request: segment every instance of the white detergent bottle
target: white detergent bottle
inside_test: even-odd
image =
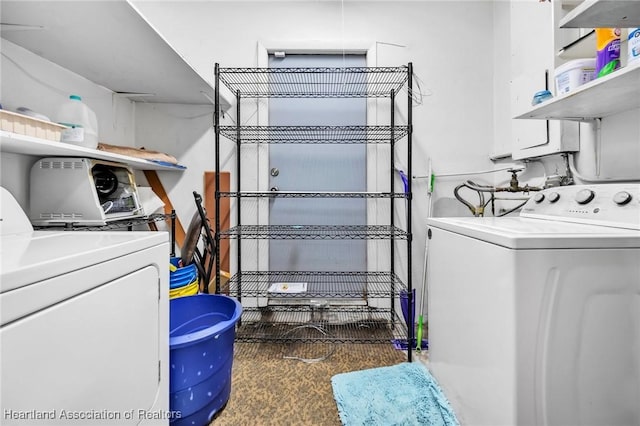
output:
[[[640,62],[640,27],[637,28],[629,29],[628,40],[628,65],[636,63],[636,61]]]
[[[68,127],[62,132],[61,141],[87,148],[96,149],[98,145],[98,127],[96,115],[82,100],[80,96],[76,95],[71,95],[68,101],[63,104],[58,111],[57,122]]]

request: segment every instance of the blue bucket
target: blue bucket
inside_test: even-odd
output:
[[[195,281],[199,275],[194,262],[186,266],[182,267],[178,267],[180,259],[181,258],[173,257],[169,259],[171,264],[177,267],[177,271],[170,271],[169,278],[170,276],[170,284],[169,282],[170,289],[186,286]]]
[[[170,411],[180,413],[180,418],[171,419],[171,426],[192,425],[207,425],[213,417],[228,401],[231,390],[231,375],[235,334],[235,325],[240,318],[242,307],[236,299],[222,295],[199,294],[170,300]]]

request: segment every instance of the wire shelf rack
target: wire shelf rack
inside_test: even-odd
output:
[[[395,273],[389,272],[365,271],[367,272],[353,271],[344,272],[336,271],[244,271],[231,277],[228,283],[229,294],[233,296],[268,297],[275,299],[348,298],[388,298],[399,295],[401,291],[406,290],[406,286]],[[269,292],[271,286],[282,283],[306,283],[306,292]]]
[[[391,322],[391,309],[380,309],[364,306],[360,307],[318,306],[270,306],[263,308],[244,308],[239,327],[236,332],[236,341],[243,342],[316,343],[326,342],[337,343],[385,343],[390,344],[393,339],[406,339],[407,332],[406,325],[398,316]]]
[[[223,230],[219,234],[220,238],[237,239],[241,238],[254,239],[293,239],[326,240],[369,239],[389,239],[406,240],[408,237],[408,233],[400,228],[384,225],[242,225]]]
[[[262,143],[277,144],[356,144],[360,143],[381,144],[396,142],[407,135],[408,129],[407,125],[393,126],[385,126],[379,125],[377,126],[239,126],[220,126],[220,134],[233,141],[248,144]]]
[[[285,98],[289,97],[308,98],[384,97],[390,97],[392,93],[398,93],[408,79],[408,66],[392,67],[296,68],[219,68],[219,80],[234,94],[240,92],[242,96],[253,98]]]
[[[246,198],[375,198],[407,198],[407,194],[403,193],[366,192],[318,192],[296,191],[243,191],[239,192],[220,192],[219,197]]]
[[[388,271],[345,272],[337,271],[245,271],[242,267],[243,257],[241,240],[236,243],[237,261],[234,275],[222,284],[220,264],[216,265],[216,285],[222,293],[234,296],[242,300],[244,311],[235,336],[238,342],[274,344],[283,348],[286,358],[310,362],[321,361],[333,354],[339,344],[360,343],[396,343],[412,334],[398,314],[397,302],[402,292],[412,290],[411,272],[399,272],[407,275],[404,283],[396,274],[397,259],[407,263],[406,271],[411,269],[411,203],[404,203],[407,216],[406,231],[395,225],[395,199],[411,200],[412,196],[395,190],[395,143],[405,138],[407,173],[411,175],[413,80],[413,65],[409,62],[406,66],[389,67],[299,68],[225,68],[215,65],[216,91],[229,89],[236,98],[236,123],[241,123],[243,98],[385,98],[390,100],[389,118],[372,126],[241,126],[221,126],[219,113],[214,115],[214,129],[216,133],[216,159],[220,159],[221,138],[234,142],[237,168],[241,169],[241,145],[260,144],[373,144],[390,146],[389,167],[391,182],[388,192],[288,191],[257,191],[243,187],[239,172],[235,192],[216,192],[216,209],[223,198],[236,198],[236,227],[221,230],[220,221],[216,222],[216,242],[225,239],[320,240],[379,240],[389,251]],[[259,220],[243,224],[242,206],[254,207],[255,201],[249,198],[260,199],[292,198],[323,199],[321,203],[331,211],[330,198],[389,199],[389,220],[376,220],[374,225],[307,225],[299,224],[283,225],[255,225]],[[408,106],[405,126],[396,121],[394,105],[401,91],[406,91]],[[406,254],[402,259],[396,253],[396,243],[401,240],[407,243]],[[220,163],[216,161],[216,174],[220,174]],[[268,306],[258,308],[254,302],[264,303]],[[411,362],[410,344],[406,355]],[[374,306],[389,306],[385,310]],[[308,218],[301,223],[311,223]]]

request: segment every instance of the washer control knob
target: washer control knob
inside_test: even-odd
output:
[[[575,199],[578,204],[586,204],[593,200],[595,196],[595,192],[589,189],[585,189],[581,190],[576,194]]]
[[[627,204],[632,200],[632,196],[629,192],[625,191],[621,191],[616,193],[613,197],[613,201],[617,204],[622,206]]]
[[[549,200],[552,204],[553,203],[557,202],[560,198],[560,194],[556,192],[553,192],[549,194]]]
[[[536,193],[533,198],[536,203],[540,203],[545,199],[545,195],[542,193]]]

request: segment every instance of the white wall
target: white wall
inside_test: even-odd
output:
[[[127,99],[112,96],[112,92],[85,79],[2,38],[2,52],[0,59],[1,81],[0,102],[3,108],[12,111],[19,107],[25,107],[45,115],[55,121],[58,108],[61,104],[67,101],[70,94],[80,95],[82,99],[97,115],[100,141],[113,144],[133,146],[134,137],[134,110],[133,103]],[[0,184],[11,192],[23,208],[28,212],[29,182],[29,169],[39,158],[2,152]]]
[[[214,155],[213,106],[160,104],[137,102],[136,107],[136,146],[167,153],[177,158],[179,164],[185,165],[187,169],[181,172],[158,172],[158,176],[174,207],[185,232],[196,210],[193,193],[194,190],[204,197],[203,172],[216,170],[213,163]],[[147,184],[145,176],[137,176],[137,184]]]
[[[195,2],[146,1],[135,1],[136,6],[146,17],[200,74],[212,80],[214,63],[220,63],[222,67],[257,67],[257,43],[290,45],[331,46],[371,45],[375,50],[378,66],[395,66],[413,62],[416,79],[423,94],[422,104],[413,106],[413,174],[427,174],[427,161],[431,156],[435,173],[464,172],[493,168],[487,156],[494,150],[493,95],[493,3],[488,1],[381,1],[371,2],[345,1],[343,10],[341,1],[290,2],[201,1]],[[415,287],[421,288],[427,206],[426,179],[414,180],[414,232],[412,277]],[[436,186],[434,207],[436,215],[469,215],[464,207],[453,197],[452,188],[460,182],[459,178],[442,178]],[[191,170],[213,170],[215,157],[203,154],[212,150],[202,138],[198,143],[200,155],[188,164]],[[222,168],[234,172],[234,164],[229,155],[233,145],[228,142],[223,145]],[[257,124],[257,116],[250,117],[256,108],[255,103],[243,105],[243,124]],[[398,96],[398,122],[406,118],[406,92]],[[405,143],[399,142],[398,157],[405,158]],[[377,114],[384,124],[388,119],[383,106]],[[490,183],[494,177],[489,176],[486,181],[479,179],[478,183]],[[381,182],[388,182],[384,178],[386,171],[381,171]],[[164,144],[161,134],[156,143]],[[145,118],[138,114],[139,125]]]
[[[414,174],[426,174],[427,157],[432,156],[436,170],[449,172],[492,167],[487,157],[493,145],[492,81],[493,77],[492,16],[492,2],[476,1],[464,2],[448,1],[403,2],[399,1],[363,2],[346,1],[342,10],[340,1],[300,2],[233,2],[229,1],[189,2],[145,1],[136,2],[136,6],[201,75],[213,79],[213,65],[217,62],[224,66],[257,66],[257,43],[277,42],[318,46],[323,41],[332,46],[366,42],[376,47],[378,66],[402,65],[412,61],[423,92],[430,94],[423,98],[423,104],[414,106]],[[203,156],[201,167],[211,169],[214,160]],[[415,191],[424,195],[425,183],[418,180]],[[441,195],[451,194],[446,188],[442,188]],[[417,213],[425,211],[419,202]]]

